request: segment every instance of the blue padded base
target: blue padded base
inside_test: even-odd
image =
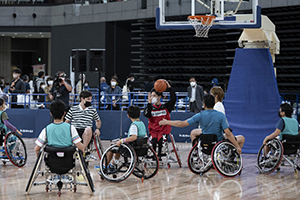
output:
[[[278,114],[280,103],[280,99],[271,56],[268,49],[236,49],[236,52],[224,104],[225,104],[226,116],[230,126],[233,130],[233,134],[236,135],[242,134],[246,139],[243,149],[243,152],[248,153],[257,153],[262,143],[264,138],[275,130],[275,125],[279,119]]]

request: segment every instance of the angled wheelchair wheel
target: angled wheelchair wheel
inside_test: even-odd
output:
[[[179,166],[181,169],[182,165],[181,160],[179,153],[178,148],[175,142],[174,136],[171,134],[169,134],[173,149],[172,151],[174,152]]]
[[[11,132],[7,134],[4,140],[4,146],[6,154],[11,162],[13,164],[18,167],[21,167],[25,165],[27,161],[27,153],[26,146],[24,142],[20,136]]]
[[[82,171],[83,174],[86,179],[87,184],[89,188],[91,194],[95,191],[93,182],[91,177],[90,172],[85,162],[81,151],[78,151],[77,154],[79,156],[79,160]]]
[[[273,172],[277,169],[280,164],[283,157],[283,147],[281,141],[280,141],[277,139],[272,139],[267,142],[266,145],[262,145],[258,153],[257,160],[257,167],[260,171],[261,173],[265,174],[269,174]],[[265,152],[266,146],[271,150],[267,153],[265,153]]]
[[[154,150],[150,147],[147,150],[147,154],[143,156],[138,156],[137,159],[137,163],[133,172],[133,173],[136,177],[141,178],[148,179],[153,177],[157,174],[159,167],[159,161],[157,155]]]
[[[103,152],[103,148],[102,146],[100,137],[93,133],[92,140],[89,145],[86,153],[86,161],[89,161],[90,159],[95,160],[100,160],[102,156]]]
[[[190,151],[188,157],[188,166],[191,171],[196,174],[203,174],[211,169],[212,165],[210,161],[210,159],[209,155],[206,155],[202,153],[200,143],[196,143]]]
[[[38,176],[39,174],[38,172],[40,168],[42,161],[42,160],[44,156],[44,151],[40,151],[40,152],[36,161],[35,166],[34,164],[33,170],[31,174],[27,185],[26,188],[25,193],[26,191],[28,195],[34,182]]]
[[[243,166],[242,163],[242,156],[236,152],[236,148],[235,147],[232,143],[225,141],[221,141],[214,146],[211,156],[212,156],[212,162],[217,172],[221,174],[222,176],[227,177],[234,177],[239,174],[240,174]]]
[[[137,161],[136,154],[134,150],[129,144],[123,143],[119,148],[117,145],[113,145],[106,149],[100,161],[100,171],[99,171],[101,178],[105,178],[107,180],[111,182],[120,182],[126,179],[130,176],[134,169]],[[113,154],[119,154],[120,158],[117,160],[112,159],[110,163],[108,161],[108,157]]]

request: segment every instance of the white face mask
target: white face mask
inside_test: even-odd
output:
[[[157,103],[158,99],[155,97],[152,98],[152,103],[155,104]]]
[[[13,78],[15,79],[18,78],[18,74],[13,74]]]
[[[89,87],[88,86],[87,82],[86,84],[84,84],[85,87]]]
[[[40,87],[44,90],[46,86],[47,85],[43,85]]]
[[[111,86],[116,86],[116,82],[112,81],[114,82],[111,82]]]
[[[190,84],[193,88],[196,84],[196,82],[190,82]]]
[[[136,79],[134,78],[132,78],[131,81],[132,82]]]
[[[53,81],[48,81],[49,86],[50,85],[53,85]]]

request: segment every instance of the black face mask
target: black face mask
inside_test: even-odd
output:
[[[87,102],[83,105],[86,107],[90,107],[92,105],[91,102],[85,101]]]

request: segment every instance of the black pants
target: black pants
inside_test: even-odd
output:
[[[201,111],[197,108],[196,101],[192,102],[190,102],[190,112],[198,113]]]
[[[158,142],[158,157],[161,158],[162,145],[163,139],[162,137]],[[157,142],[157,138],[152,138],[152,145],[155,152],[156,152]]]

